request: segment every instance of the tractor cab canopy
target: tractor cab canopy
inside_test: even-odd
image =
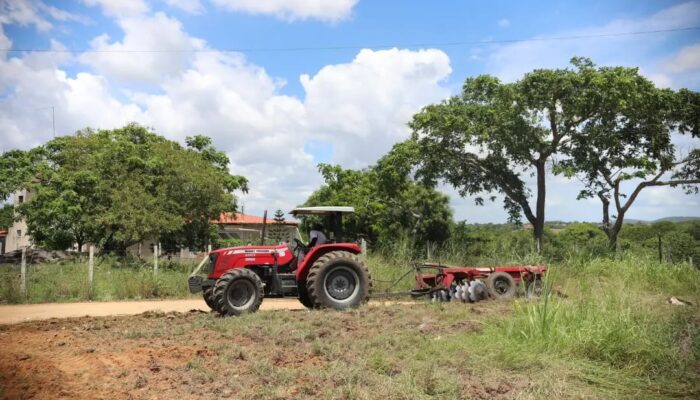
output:
[[[326,233],[331,241],[339,242],[343,242],[342,233],[342,214],[351,214],[355,212],[354,208],[349,206],[317,206],[313,207],[298,207],[289,212],[296,217],[311,217],[312,219],[321,220],[323,223]]]
[[[354,213],[354,208],[347,206],[316,206],[314,207],[298,207],[293,210],[289,213],[295,216],[318,215],[332,215],[338,213],[342,214],[345,213]]]

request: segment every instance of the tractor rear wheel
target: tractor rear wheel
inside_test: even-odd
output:
[[[241,268],[237,268],[229,271],[223,275],[218,279],[214,288],[214,301],[216,306],[216,310],[223,316],[238,316],[245,313],[251,313],[258,310],[262,302],[264,294],[263,284],[259,276],[249,269]]]
[[[323,308],[344,309],[356,307],[368,301],[372,285],[370,273],[364,262],[355,254],[345,251],[332,251],[318,258],[310,268],[306,281],[306,287],[310,304],[315,308]]]
[[[516,290],[517,289],[515,281],[511,275],[505,272],[494,272],[487,277],[486,284],[490,295],[497,299],[509,299],[515,296]]]
[[[217,312],[216,303],[214,299],[214,286],[210,286],[203,290],[203,297],[205,302],[209,308]]]
[[[298,284],[298,298],[301,304],[308,308],[314,308],[314,304],[309,297],[307,289],[304,282]]]

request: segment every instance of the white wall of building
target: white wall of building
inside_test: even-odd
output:
[[[24,247],[31,247],[32,245],[30,238],[27,232],[28,230],[26,222],[23,220],[13,222],[13,225],[9,227],[3,251],[6,252],[10,252],[18,250]],[[14,207],[18,207],[18,206],[31,198],[31,192],[24,190],[20,190],[13,194],[13,202]]]

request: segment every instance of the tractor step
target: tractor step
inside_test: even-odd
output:
[[[292,273],[279,273],[278,276],[280,280],[282,294],[285,296],[297,296],[298,292],[296,280],[296,274]]]

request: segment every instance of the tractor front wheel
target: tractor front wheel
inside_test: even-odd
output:
[[[370,274],[366,265],[357,255],[346,251],[334,251],[325,254],[317,259],[310,268],[306,281],[306,286],[309,302],[315,308],[323,308],[344,309],[356,307],[368,301],[372,285]]]
[[[205,302],[209,308],[215,311],[217,311],[216,304],[214,297],[214,286],[210,286],[203,290],[203,297]]]
[[[231,270],[223,275],[218,279],[214,288],[214,299],[216,306],[216,310],[223,316],[238,316],[245,313],[251,313],[258,310],[262,302],[264,294],[263,284],[259,276],[252,271],[244,268],[240,268]]]

